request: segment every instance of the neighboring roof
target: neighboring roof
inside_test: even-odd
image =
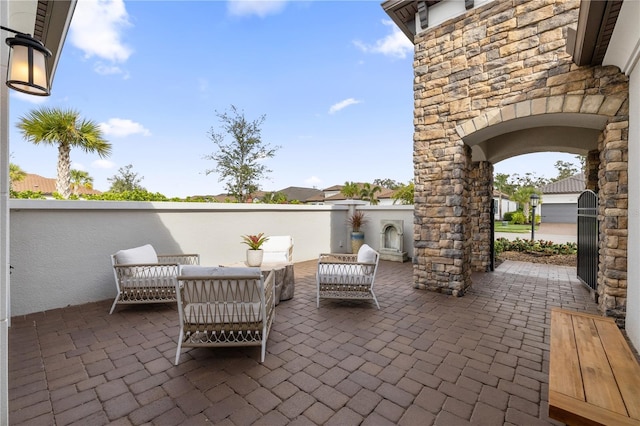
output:
[[[288,187],[281,190],[273,191],[277,193],[281,193],[285,195],[288,201],[297,200],[301,202],[305,202],[312,198],[319,196],[323,196],[323,191],[315,188],[295,187]]]
[[[12,182],[12,189],[17,192],[30,191],[40,192],[44,195],[52,195],[56,190],[56,179],[46,178],[36,174],[28,174],[20,181]],[[94,195],[101,194],[101,191],[79,187],[77,193],[84,195],[89,194]]]
[[[586,188],[586,180],[583,174],[581,173],[570,177],[562,179],[544,186],[541,190],[543,194],[557,194],[580,193]]]

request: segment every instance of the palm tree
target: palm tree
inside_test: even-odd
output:
[[[370,183],[364,183],[361,189],[360,188],[360,193],[361,199],[365,201],[369,201],[371,205],[378,205],[379,201],[376,197],[376,193],[382,191],[381,187],[376,185],[372,187]]]
[[[359,191],[359,187],[356,182],[351,182],[347,181],[341,189],[341,193],[348,199],[353,199],[353,197],[357,195]]]
[[[111,144],[103,138],[101,129],[95,122],[80,118],[78,112],[70,109],[66,110],[44,107],[37,110],[32,111],[20,119],[18,126],[26,140],[37,145],[42,143],[58,146],[58,156],[56,190],[64,199],[68,198],[71,194],[70,153],[72,147],[78,147],[88,153],[96,153],[102,158],[109,156],[111,152]]]
[[[71,188],[76,196],[77,194],[78,196],[80,187],[83,187],[87,189],[93,189],[93,178],[85,171],[72,169],[70,170]]]
[[[26,176],[28,174],[16,164],[10,162],[9,167],[9,188],[12,189],[12,186],[13,182],[19,182],[23,180]]]

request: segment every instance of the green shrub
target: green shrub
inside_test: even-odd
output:
[[[505,251],[512,251],[538,253],[542,254],[551,255],[557,254],[568,255],[577,254],[577,244],[572,242],[560,244],[550,241],[540,240],[532,241],[530,240],[517,238],[511,241],[505,238],[498,238],[494,244],[494,248],[496,255],[497,255]]]
[[[501,220],[511,222],[513,217],[514,212],[507,212],[503,214],[503,219]]]
[[[518,212],[513,212],[512,218],[510,222],[514,224],[525,224],[527,221],[525,216],[523,212],[521,211],[516,211]]]

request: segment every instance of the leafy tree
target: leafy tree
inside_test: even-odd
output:
[[[71,187],[74,195],[78,195],[81,187],[88,189],[93,189],[93,178],[85,171],[73,169],[70,171],[71,177]]]
[[[578,168],[573,163],[559,160],[555,162],[554,167],[558,170],[558,174],[556,178],[552,179],[553,182],[570,177],[574,175],[578,172]]]
[[[539,188],[549,183],[548,179],[538,176],[531,172],[527,172],[523,177],[518,174],[513,175],[511,184],[514,185],[514,193],[518,189],[522,187],[528,187]]]
[[[360,191],[360,195],[361,199],[365,201],[369,201],[371,205],[378,205],[379,201],[376,197],[376,193],[382,191],[381,186],[373,186],[369,183],[364,183]]]
[[[261,162],[268,158],[272,158],[280,147],[276,146],[272,147],[261,139],[261,126],[266,118],[265,114],[252,121],[246,119],[244,113],[232,105],[230,113],[226,112],[222,113],[215,112],[220,121],[223,133],[217,131],[212,127],[209,132],[209,137],[218,148],[218,152],[205,156],[204,159],[213,160],[217,163],[216,168],[204,171],[207,175],[214,172],[219,174],[219,182],[226,181],[227,192],[239,202],[246,202],[248,195],[259,189],[258,182],[271,171]],[[225,134],[231,135],[232,139],[230,143],[225,143]]]
[[[141,189],[127,190],[119,192],[113,192],[109,191],[101,194],[95,195],[88,194],[83,197],[89,200],[98,200],[121,201],[182,201],[178,199],[170,199],[160,193],[152,193],[143,188]]]
[[[388,179],[375,179],[372,184],[379,186],[383,188],[386,188],[394,190],[399,188],[404,185],[394,180],[390,179],[386,178]]]
[[[132,163],[123,167],[119,168],[118,173],[112,177],[107,179],[111,184],[108,192],[117,193],[122,193],[128,191],[146,191],[146,189],[140,185],[140,183],[144,177],[138,177],[138,173],[132,172]]]
[[[413,182],[409,182],[408,184],[400,186],[392,196],[394,203],[399,202],[404,205],[410,205],[414,204],[414,200],[415,186]]]
[[[280,192],[269,192],[264,195],[264,196],[261,201],[262,203],[269,204],[286,204],[288,201],[286,195]]]
[[[101,129],[95,122],[80,118],[79,113],[75,110],[44,107],[30,112],[25,116],[20,118],[18,125],[25,139],[37,145],[41,143],[58,146],[58,156],[56,188],[63,198],[67,198],[71,195],[70,152],[72,147],[77,147],[88,153],[96,153],[102,158],[109,156],[111,152],[111,144],[103,138]]]
[[[540,202],[542,202],[542,194],[535,188],[531,186],[526,186],[518,188],[513,195],[513,199],[521,206],[523,211],[528,212],[530,211],[530,206],[529,204],[531,195],[534,193],[538,194],[540,197]],[[528,222],[531,215],[527,214],[526,216]]]
[[[360,189],[357,183],[353,182],[346,181],[340,191],[347,199],[352,199],[357,195],[359,194],[360,190]]]
[[[10,162],[9,167],[9,186],[10,190],[12,187],[12,183],[15,182],[19,182],[23,180],[26,176],[28,174],[16,164]]]

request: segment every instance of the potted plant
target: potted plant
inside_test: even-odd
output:
[[[246,262],[248,266],[260,266],[262,262],[263,256],[263,251],[261,247],[268,239],[268,237],[264,236],[264,233],[261,233],[257,235],[246,235],[242,236],[242,243],[246,244],[250,247],[247,251],[247,257]]]
[[[352,253],[357,253],[360,248],[364,243],[364,233],[361,229],[368,221],[363,211],[357,210],[352,214],[348,217],[347,224],[352,228],[351,235],[351,241]]]

